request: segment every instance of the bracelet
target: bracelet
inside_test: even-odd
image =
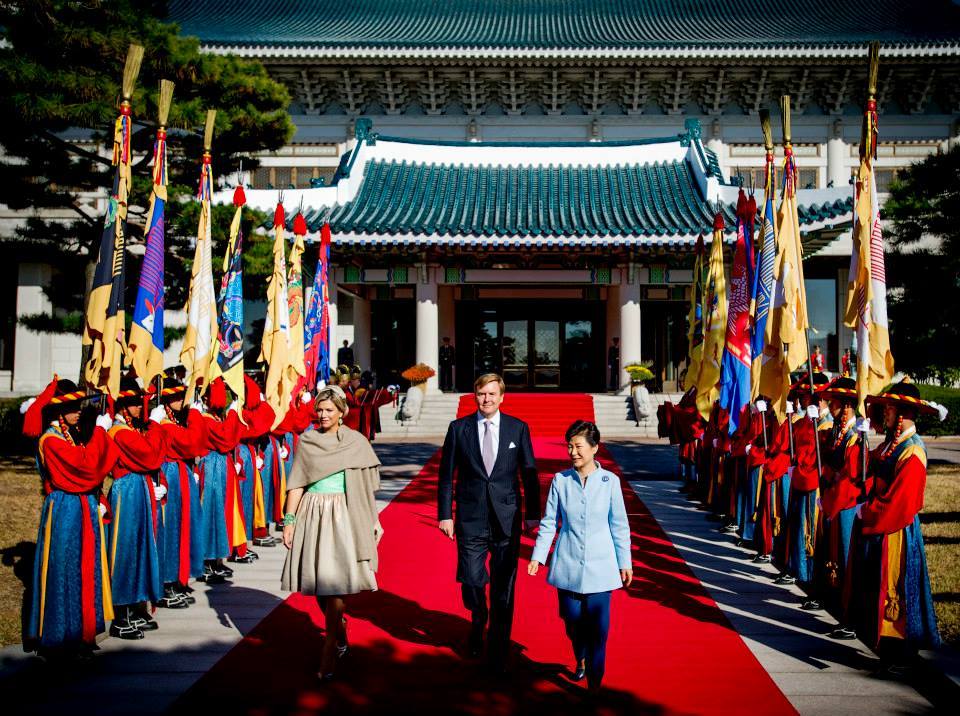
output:
[[[296,514],[292,513],[286,513],[283,518],[283,526],[292,525],[296,523]]]

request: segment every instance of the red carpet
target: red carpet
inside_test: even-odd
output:
[[[585,710],[584,688],[567,680],[572,657],[557,611],[556,593],[541,574],[530,578],[525,571],[533,541],[524,537],[517,586],[513,672],[506,682],[491,680],[478,665],[460,656],[469,625],[455,580],[455,545],[437,531],[435,506],[438,454],[380,516],[386,533],[380,546],[380,591],[352,598],[348,606],[351,652],[334,683],[319,685],[315,679],[322,640],[322,616],[313,599],[295,594],[275,609],[175,704],[174,712],[193,713],[215,704],[217,712],[235,714],[404,713],[469,714],[582,714]],[[778,714],[795,711],[724,618],[631,488],[624,489],[632,527],[635,581],[631,588],[615,592],[604,694],[595,712],[613,714],[721,713]],[[593,418],[589,396],[510,396],[503,410],[530,421],[543,484],[568,464],[561,434],[574,418]],[[618,470],[608,454],[605,465]]]

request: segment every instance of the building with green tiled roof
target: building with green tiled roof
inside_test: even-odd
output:
[[[312,233],[328,221],[332,230],[337,322],[333,345],[351,341],[358,359],[386,378],[418,359],[435,366],[440,336],[450,336],[457,347],[456,385],[464,390],[478,370],[501,369],[516,389],[605,389],[606,348],[617,335],[623,359],[652,361],[660,385],[671,388],[684,365],[686,296],[689,289],[691,247],[720,210],[730,229],[738,188],[761,186],[764,155],[757,112],[775,108],[782,93],[793,99],[793,139],[800,175],[800,215],[808,261],[806,275],[816,342],[834,366],[852,338],[842,323],[838,287],[846,286],[846,245],[867,70],[866,43],[880,40],[878,187],[885,188],[901,167],[954,143],[960,134],[960,8],[950,0],[761,2],[750,0],[383,0],[362,3],[327,0],[170,0],[168,14],[207,51],[257,57],[290,91],[296,133],[289,147],[265,157],[247,179],[249,200],[271,210],[281,189],[289,215],[302,204]]]

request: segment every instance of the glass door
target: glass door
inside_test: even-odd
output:
[[[560,322],[556,320],[535,320],[533,324],[533,337],[534,341],[533,352],[533,383],[536,388],[559,388],[561,375],[560,364],[560,347],[561,341]]]
[[[502,376],[508,388],[526,388],[530,385],[529,374],[529,341],[529,320],[503,320],[502,325]]]

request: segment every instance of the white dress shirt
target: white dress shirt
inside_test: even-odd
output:
[[[501,414],[498,411],[490,418],[491,424],[489,429],[492,431],[492,437],[494,453],[495,456],[499,454],[499,434]],[[478,440],[482,456],[483,448],[483,441],[486,428],[484,423],[487,419],[478,409],[477,414]]]

